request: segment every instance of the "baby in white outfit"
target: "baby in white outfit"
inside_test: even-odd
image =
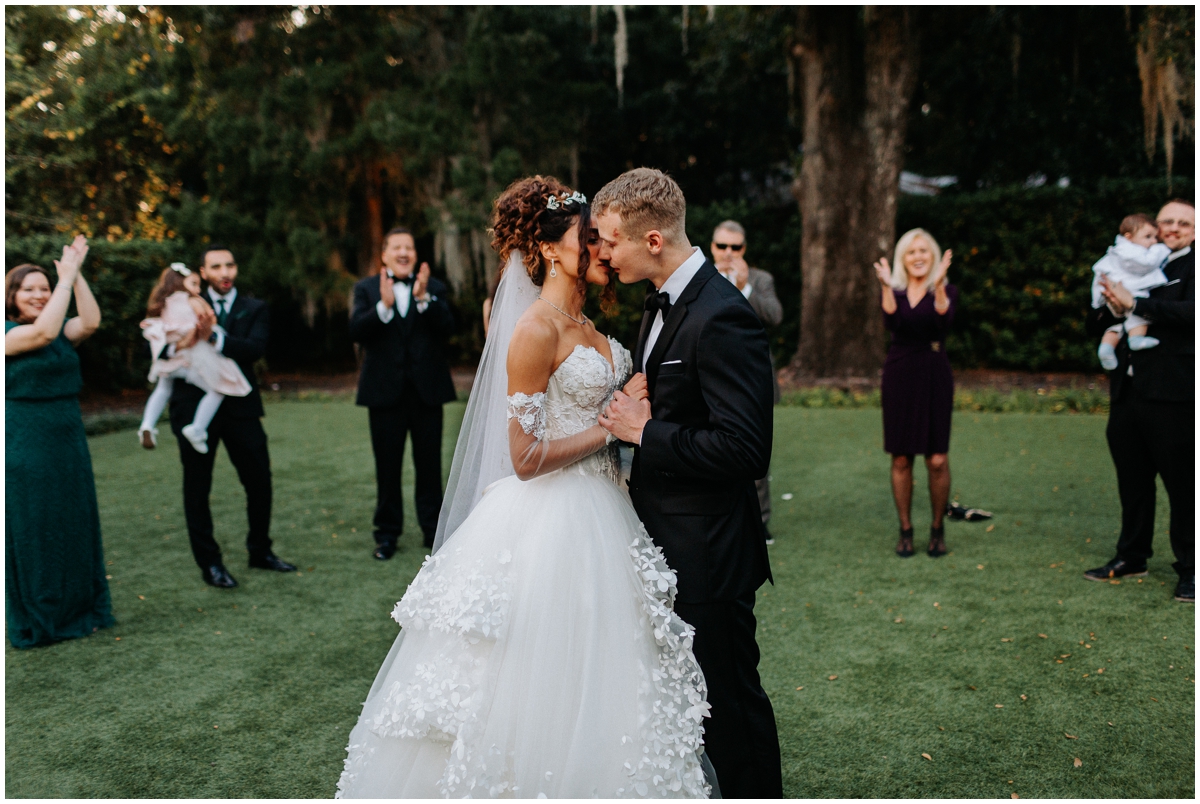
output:
[[[1106,254],[1093,267],[1092,304],[1097,309],[1106,303],[1100,287],[1100,276],[1107,276],[1110,283],[1121,283],[1135,297],[1146,298],[1150,289],[1168,283],[1162,270],[1171,252],[1167,246],[1158,242],[1156,223],[1144,214],[1132,214],[1122,220],[1114,245],[1109,247]],[[1097,352],[1101,365],[1107,370],[1116,370],[1118,363],[1115,351],[1123,332],[1127,333],[1130,350],[1150,349],[1159,344],[1158,339],[1146,335],[1148,322],[1145,318],[1130,314],[1123,324],[1111,326],[1105,333]]]

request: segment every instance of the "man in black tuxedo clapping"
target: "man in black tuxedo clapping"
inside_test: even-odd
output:
[[[1160,240],[1172,250],[1163,271],[1168,283],[1149,290],[1148,298],[1134,298],[1124,286],[1101,280],[1107,305],[1091,312],[1087,320],[1087,333],[1097,336],[1132,312],[1150,321],[1148,334],[1160,342],[1152,348],[1132,352],[1124,336],[1117,347],[1118,367],[1110,373],[1111,403],[1107,437],[1116,470],[1123,518],[1115,558],[1106,565],[1086,572],[1086,578],[1099,581],[1147,574],[1147,559],[1152,556],[1157,474],[1162,480],[1170,501],[1170,540],[1176,560],[1174,567],[1179,577],[1174,599],[1194,604],[1195,434],[1194,393],[1195,372],[1194,269],[1195,205],[1179,199],[1166,204],[1156,216]]]
[[[457,398],[445,356],[445,345],[454,328],[454,317],[448,303],[446,285],[431,277],[428,264],[422,263],[417,271],[417,251],[411,230],[397,226],[385,236],[380,274],[357,282],[354,291],[349,335],[364,351],[356,403],[368,408],[377,479],[377,504],[374,517],[375,559],[391,559],[404,526],[401,475],[406,437],[412,435],[417,520],[423,532],[425,548],[432,547],[442,501],[441,468],[443,405]]]
[[[236,361],[252,388],[245,397],[225,397],[208,430],[208,452],[198,453],[180,431],[191,422],[204,391],[184,381],[175,381],[168,414],[179,445],[183,474],[185,516],[192,550],[206,584],[229,589],[238,585],[223,565],[220,548],[213,536],[213,524],[209,503],[217,444],[223,441],[246,493],[249,530],[246,542],[250,567],[282,572],[296,571],[296,567],[274,555],[269,534],[272,502],[272,482],[267,437],[260,420],[264,413],[253,364],[265,355],[269,331],[269,310],[266,303],[238,292],[235,286],[238,267],[230,248],[212,243],[202,254],[200,272],[208,287],[202,298],[212,306],[213,313],[200,318],[195,337],[208,340],[218,352]]]

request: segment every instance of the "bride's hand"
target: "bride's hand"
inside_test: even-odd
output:
[[[622,392],[636,401],[648,398],[648,385],[645,373],[638,372],[631,377],[622,390]]]

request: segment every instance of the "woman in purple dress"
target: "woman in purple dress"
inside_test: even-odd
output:
[[[891,344],[883,367],[882,392],[884,450],[892,455],[891,482],[901,530],[895,553],[904,558],[914,554],[911,515],[914,455],[924,454],[928,476],[933,519],[927,554],[933,558],[946,554],[943,523],[950,487],[948,454],[953,400],[953,377],[944,342],[954,316],[958,290],[945,282],[952,252],[942,253],[934,237],[920,228],[907,231],[897,242],[892,268],[885,257],[874,265],[882,290],[881,304],[887,329],[891,332]]]

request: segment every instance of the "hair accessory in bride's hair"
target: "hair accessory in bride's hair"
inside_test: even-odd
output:
[[[178,262],[171,263],[169,267],[174,271],[184,277],[189,277],[192,273],[192,271],[186,267],[184,263]]]
[[[568,195],[563,192],[561,202],[557,195],[550,195],[547,200],[546,205],[546,210],[557,210],[568,204],[587,204],[587,197],[580,192],[576,191]]]

